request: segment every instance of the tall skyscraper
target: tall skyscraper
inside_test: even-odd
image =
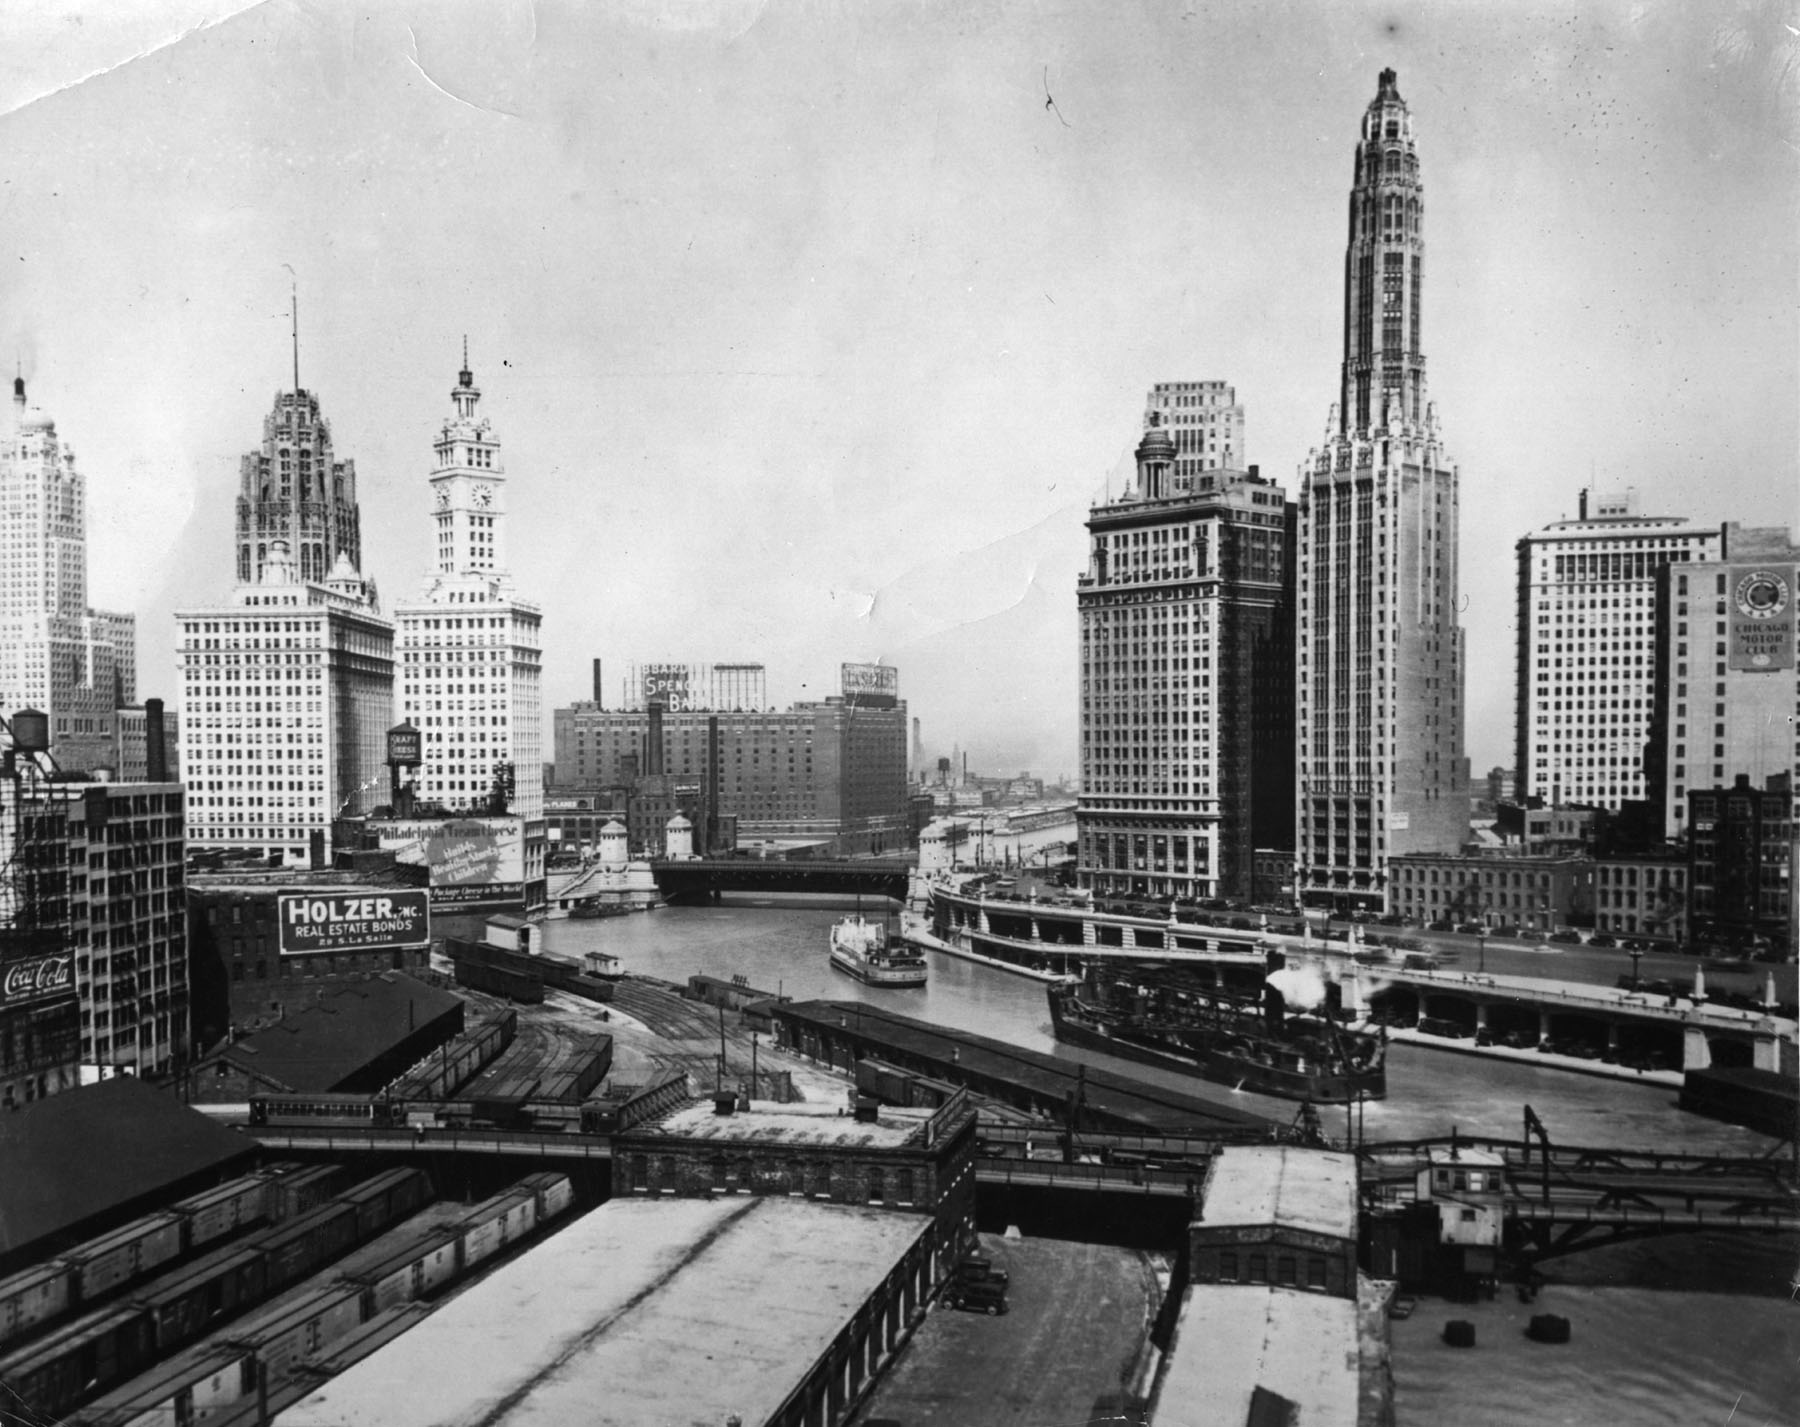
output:
[[[352,461],[338,461],[315,393],[296,388],[276,395],[272,416],[265,418],[263,450],[244,457],[238,515],[235,586],[220,604],[177,612],[181,690],[180,765],[189,789],[187,816],[192,846],[248,850],[292,865],[332,851],[332,820],[370,811],[386,793],[385,733],[393,718],[394,624],[380,613],[375,586],[358,571],[359,526]]]
[[[0,448],[0,715],[32,707],[50,716],[51,753],[66,771],[114,767],[115,710],[135,700],[135,616],[94,610],[88,606],[84,476],[77,468],[74,451],[59,439],[52,417],[27,405],[25,382],[15,378],[10,424]]]
[[[352,569],[361,569],[360,521],[354,461],[336,459],[329,424],[321,414],[317,394],[299,388],[297,359],[294,390],[277,393],[271,413],[265,418],[261,449],[243,455],[236,511],[238,584],[258,584],[273,541],[284,541],[295,575],[301,582],[324,581],[344,555]]]
[[[1222,466],[1226,445],[1234,457],[1242,451],[1243,413],[1230,386],[1215,382],[1159,383],[1150,393],[1134,488],[1089,512],[1090,567],[1079,580],[1082,790],[1077,811],[1080,882],[1102,894],[1196,899],[1251,895],[1254,849],[1292,846],[1294,510],[1282,490],[1255,473]]]
[[[477,410],[480,398],[465,352],[452,397],[453,409],[434,442],[434,463],[430,479],[435,535],[435,565],[417,598],[396,608],[401,658],[400,711],[420,731],[422,758],[415,787],[417,798],[459,812],[498,812],[522,820],[526,886],[543,885],[545,853],[542,748],[540,608],[517,595],[506,559],[506,476],[499,439]]]
[[[1442,447],[1435,408],[1427,401],[1420,317],[1423,276],[1422,191],[1411,117],[1391,71],[1385,69],[1361,123],[1350,208],[1341,386],[1323,448],[1312,451],[1300,474],[1296,891],[1309,905],[1384,906],[1392,855],[1457,851],[1468,831],[1468,770],[1464,750],[1463,643],[1457,616],[1458,474]]]
[[[1655,700],[1655,599],[1658,576],[1665,566],[1718,557],[1721,530],[1693,525],[1684,518],[1640,515],[1632,492],[1591,498],[1582,491],[1577,519],[1553,524],[1518,541],[1518,588],[1516,713],[1516,797],[1538,796],[1552,806],[1575,802],[1617,811],[1623,802],[1645,799],[1644,751]]]

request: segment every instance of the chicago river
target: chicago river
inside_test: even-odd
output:
[[[1778,1405],[1800,1400],[1800,1303],[1788,1302],[1800,1252],[1796,1238],[1696,1235],[1643,1241],[1575,1254],[1545,1266],[1550,1282],[1533,1307],[1502,1298],[1475,1305],[1424,1301],[1411,1319],[1393,1324],[1399,1424],[1627,1423],[1774,1422]],[[826,899],[732,899],[720,906],[666,908],[639,916],[547,923],[546,950],[569,956],[599,950],[619,958],[623,971],[684,984],[690,975],[741,976],[753,987],[799,999],[858,1001],[1214,1098],[1285,1123],[1296,1114],[1293,1103],[1241,1093],[1059,1044],[1052,1037],[1045,988],[1040,982],[933,951],[929,986],[909,991],[871,989],[830,969],[828,927],[852,905]],[[1529,1104],[1559,1143],[1760,1155],[1773,1145],[1762,1135],[1680,1111],[1670,1090],[1395,1043],[1388,1054],[1388,1099],[1363,1106],[1360,1133],[1371,1142],[1460,1132],[1517,1138]],[[1524,1339],[1525,1322],[1546,1306],[1571,1318],[1575,1338],[1568,1348],[1548,1349]],[[1476,1322],[1480,1351],[1447,1350],[1436,1336],[1450,1316]],[[1325,1112],[1324,1130],[1340,1141],[1350,1128],[1343,1112]]]

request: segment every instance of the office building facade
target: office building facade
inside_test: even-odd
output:
[[[451,395],[453,410],[434,439],[430,484],[436,560],[416,599],[397,605],[399,716],[419,729],[421,757],[414,788],[416,799],[451,811],[518,818],[522,827],[525,884],[542,886],[545,866],[541,681],[541,611],[516,593],[506,553],[507,479],[500,442],[487,418],[477,412],[481,396],[465,358]]]
[[[1427,400],[1422,340],[1423,198],[1412,120],[1389,69],[1362,120],[1350,209],[1341,387],[1323,447],[1312,452],[1300,473],[1299,510],[1296,877],[1298,896],[1308,904],[1373,909],[1386,905],[1392,857],[1457,852],[1469,828],[1469,774],[1464,750],[1463,637],[1458,623],[1458,472],[1446,454],[1435,409]]]
[[[677,789],[697,783],[715,843],[719,838],[718,821],[735,819],[739,843],[774,840],[826,843],[837,852],[897,853],[908,845],[909,809],[906,770],[908,720],[904,701],[889,708],[864,708],[839,696],[819,702],[797,703],[782,711],[736,712],[603,710],[586,701],[553,712],[558,789],[634,788],[647,780],[671,780]],[[711,845],[701,817],[691,813],[696,853]]]
[[[1800,588],[1800,549],[1784,528],[1749,528],[1728,522],[1722,529],[1717,558],[1670,564],[1659,573],[1655,622],[1655,700],[1646,748],[1646,794],[1664,837],[1677,838],[1688,831],[1689,795],[1694,790],[1731,789],[1741,776],[1760,789],[1773,777],[1793,778],[1800,763],[1800,673],[1796,656],[1796,595]]]
[[[371,811],[387,788],[384,735],[393,715],[394,627],[377,609],[373,590],[340,554],[337,570],[324,582],[301,580],[282,539],[268,544],[259,583],[236,586],[225,604],[177,612],[182,710],[180,726],[181,767],[189,789],[189,838],[196,847],[245,850],[292,865],[331,855],[332,820]]]
[[[1633,492],[1596,498],[1581,492],[1578,520],[1555,523],[1517,542],[1516,797],[1538,797],[1551,806],[1573,803],[1611,809],[1645,797],[1644,750],[1655,705],[1655,602],[1658,575],[1666,565],[1717,559],[1722,532],[1676,517],[1640,515]]]
[[[1192,398],[1195,416],[1221,414],[1235,451],[1241,449],[1244,414],[1223,382],[1161,383],[1152,389],[1134,488],[1089,512],[1090,568],[1079,580],[1081,788],[1077,816],[1079,882],[1104,895],[1191,899],[1252,896],[1256,849],[1291,846],[1295,511],[1282,490],[1255,473],[1213,465],[1212,440],[1183,447],[1163,420]]]
[[[135,617],[92,609],[87,602],[86,482],[71,447],[59,437],[52,417],[27,404],[25,382],[15,378],[9,426],[0,442],[0,716],[31,707],[50,716],[51,754],[65,771],[84,771],[112,766],[117,709],[135,700]]]
[[[256,585],[277,541],[282,544],[300,582],[323,582],[343,557],[354,570],[362,567],[355,461],[337,458],[328,421],[322,415],[317,394],[300,388],[296,361],[295,389],[276,394],[259,449],[245,454],[240,461],[240,491],[236,502],[237,584]]]

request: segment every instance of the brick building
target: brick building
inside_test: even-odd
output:
[[[1546,933],[1573,922],[1584,921],[1594,902],[1594,863],[1582,856],[1524,856],[1495,853],[1489,855],[1396,857],[1391,860],[1390,907],[1408,920],[1425,924],[1441,920]]]

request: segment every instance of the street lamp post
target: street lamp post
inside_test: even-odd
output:
[[[1639,948],[1632,948],[1629,952],[1633,964],[1632,979],[1632,991],[1637,992],[1640,988],[1639,968],[1644,952]]]

